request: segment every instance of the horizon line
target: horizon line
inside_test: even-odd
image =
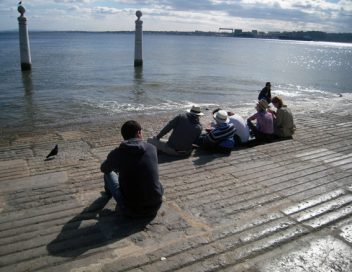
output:
[[[135,30],[49,30],[31,29],[33,30],[29,30],[29,32],[78,32],[97,33],[118,32],[135,32]],[[215,31],[193,30],[189,31],[185,30],[143,30],[143,32],[161,32],[182,33],[210,33],[229,34],[233,34],[228,32]],[[284,30],[282,31],[258,31],[258,33],[263,33],[268,34],[272,33],[303,32],[301,33],[308,32],[314,32],[332,34],[352,34],[352,32],[329,32],[317,30],[292,30],[290,31]],[[18,29],[9,29],[7,30],[0,30],[0,32],[18,32]],[[252,30],[250,31],[244,31],[241,33],[248,33],[252,32]]]

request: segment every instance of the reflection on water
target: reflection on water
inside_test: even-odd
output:
[[[25,94],[26,96],[31,95],[31,94],[33,90],[32,76],[31,71],[26,71],[22,72],[22,79],[24,90],[25,90]]]
[[[143,81],[143,67],[135,67],[134,72],[134,79],[135,83],[142,83]]]
[[[35,108],[33,104],[33,88],[32,75],[31,71],[23,71],[22,74],[22,80],[24,92],[24,105],[25,117],[24,119],[27,127],[33,127],[35,122],[34,117],[35,119]]]
[[[133,93],[135,96],[135,102],[139,102],[142,103],[144,98],[143,98],[145,93],[144,88],[143,68],[144,67],[135,67],[134,72],[133,89]]]

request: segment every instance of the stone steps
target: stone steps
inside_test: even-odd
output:
[[[352,217],[352,172],[351,117],[313,115],[309,116],[297,115],[298,129],[292,140],[274,142],[269,144],[235,150],[228,156],[197,151],[190,157],[174,160],[161,156],[159,165],[160,179],[164,185],[166,200],[156,218],[148,220],[127,219],[115,213],[115,202],[100,195],[103,188],[103,176],[99,168],[101,162],[121,138],[113,136],[117,128],[106,128],[102,125],[74,130],[51,132],[33,135],[19,136],[10,141],[7,147],[4,141],[0,147],[0,271],[207,271],[257,271],[264,257],[279,255],[281,248],[299,248],[319,236],[336,239],[348,248]],[[46,162],[43,158],[55,141],[63,148],[55,159]],[[352,264],[352,258],[346,257],[345,261]]]

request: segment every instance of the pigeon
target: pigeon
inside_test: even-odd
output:
[[[48,159],[50,157],[54,156],[58,154],[58,145],[56,144],[55,146],[46,157]]]

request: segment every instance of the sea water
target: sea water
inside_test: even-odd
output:
[[[121,33],[57,32],[29,32],[32,61],[32,72],[21,73],[20,68],[18,32],[0,32],[0,128],[15,130],[20,128],[29,130],[73,123],[114,119],[130,114],[149,114],[185,110],[195,103],[206,109],[211,109],[219,106],[236,112],[245,117],[254,112],[254,102],[267,81],[272,82],[272,94],[281,96],[288,105],[294,106],[296,110],[308,112],[310,108],[324,108],[334,103],[338,103],[341,96],[352,101],[352,44],[296,41],[232,38],[228,37],[171,35],[163,34],[145,34],[143,38],[143,68],[134,68],[134,35]]]

